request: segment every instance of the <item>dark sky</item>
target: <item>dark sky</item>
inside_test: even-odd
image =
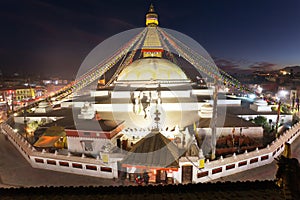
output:
[[[158,13],[161,27],[173,29],[188,35],[200,43],[216,60],[217,65],[222,65],[227,70],[248,69],[269,69],[289,65],[300,65],[300,0],[184,0],[180,1],[162,0],[158,1],[138,0],[61,0],[57,1],[43,0],[0,0],[0,68],[3,74],[15,72],[30,74],[40,74],[44,76],[51,76],[74,77],[81,63],[90,51],[102,41],[115,34],[130,29],[144,26],[145,16],[151,2],[153,2]]]

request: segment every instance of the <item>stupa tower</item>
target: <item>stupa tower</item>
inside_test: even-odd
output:
[[[156,57],[161,58],[162,56],[163,49],[157,32],[157,27],[159,23],[158,20],[158,14],[155,12],[153,4],[151,4],[148,13],[146,14],[146,18],[147,34],[142,48],[143,56],[144,58],[151,57]]]

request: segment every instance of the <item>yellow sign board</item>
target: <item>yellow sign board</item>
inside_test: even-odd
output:
[[[204,168],[205,164],[205,159],[200,159],[199,162],[199,169],[200,169]]]
[[[107,154],[102,154],[102,160],[104,163],[108,163],[109,159],[109,155]]]

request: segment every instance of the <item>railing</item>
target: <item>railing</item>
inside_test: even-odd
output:
[[[283,152],[284,148],[286,142],[291,143],[299,136],[300,132],[300,121],[290,129],[285,132],[278,138],[265,148],[261,149],[257,149],[251,152],[246,152],[238,155],[234,154],[233,156],[226,158],[221,158],[217,160],[213,161],[206,161],[204,169],[198,169],[197,167],[193,167],[193,182],[205,182],[209,181],[233,174],[251,169],[271,163],[277,157]],[[186,165],[191,162],[189,162],[183,158],[180,163],[180,165]],[[198,158],[193,159],[194,165],[198,166]]]
[[[82,155],[82,157],[74,156],[69,153],[68,155],[60,155],[56,150],[55,153],[50,153],[43,151],[42,152],[38,151],[29,143],[19,133],[15,133],[13,129],[8,125],[3,122],[0,126],[3,134],[5,134],[11,142],[16,148],[31,165],[31,167],[51,170],[77,174],[86,175],[103,178],[118,178],[117,167],[117,159],[113,160],[107,163],[102,162],[102,161],[99,157],[95,158],[89,158]]]

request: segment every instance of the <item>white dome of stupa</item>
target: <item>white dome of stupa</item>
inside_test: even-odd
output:
[[[118,81],[139,81],[160,80],[188,80],[188,78],[181,68],[175,64],[166,59],[158,58],[142,58],[144,59],[139,59],[135,61],[129,65],[122,71],[118,77]]]

